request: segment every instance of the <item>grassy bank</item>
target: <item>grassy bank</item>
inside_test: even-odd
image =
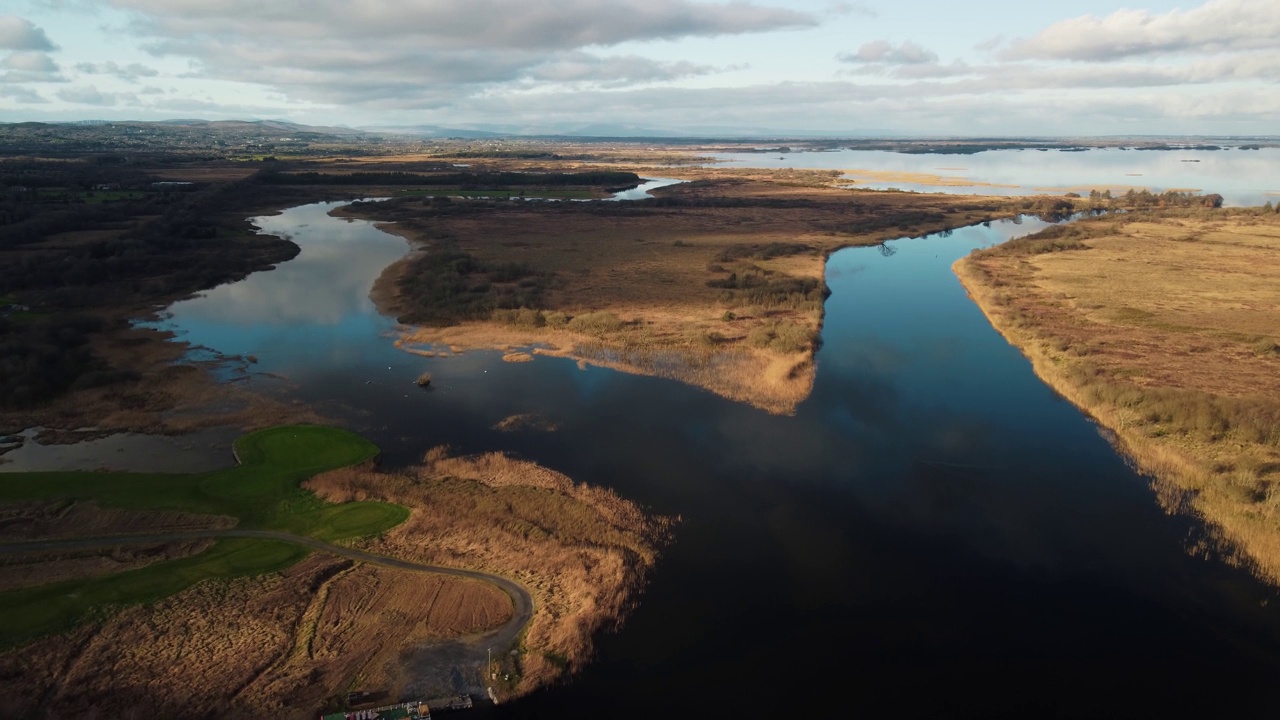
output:
[[[382,533],[409,517],[406,508],[379,502],[326,503],[299,485],[317,473],[371,461],[378,453],[377,447],[356,435],[338,429],[318,426],[286,426],[251,433],[239,439],[234,447],[242,464],[218,472],[185,475],[78,472],[42,473],[13,473],[0,475],[0,502],[43,500],[93,501],[104,507],[177,511],[235,517],[240,527],[280,530],[332,541]],[[165,598],[202,580],[262,574],[291,565],[308,554],[304,549],[273,541],[249,539],[223,539],[201,554],[122,573],[0,593],[0,647],[67,628],[100,611]]]
[[[1273,272],[1280,264],[1280,216],[1260,210],[1162,209],[1083,221],[977,252],[955,263],[955,271],[997,330],[1029,357],[1039,377],[1114,433],[1118,444],[1143,470],[1158,478],[1157,489],[1169,510],[1193,510],[1218,530],[1239,561],[1274,581],[1280,581],[1280,375],[1280,291]]]

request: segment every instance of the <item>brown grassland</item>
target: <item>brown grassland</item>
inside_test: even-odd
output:
[[[377,498],[411,508],[410,519],[378,538],[362,542],[365,550],[426,563],[479,570],[512,578],[523,584],[534,598],[535,613],[523,637],[520,659],[503,667],[512,680],[498,689],[505,694],[522,694],[577,670],[591,655],[594,634],[620,625],[670,531],[671,519],[647,517],[639,508],[608,490],[577,483],[554,471],[495,452],[475,457],[450,457],[445,447],[428,452],[422,466],[392,475],[356,468],[333,471],[308,480],[305,486],[330,502]]]
[[[420,251],[387,269],[372,293],[381,308],[415,327],[400,342],[407,349],[495,349],[563,356],[628,372],[670,377],[775,413],[788,414],[812,391],[814,357],[822,321],[825,258],[837,249],[967,225],[1014,213],[1031,200],[854,191],[834,187],[838,172],[663,168],[654,173],[632,166],[639,174],[679,176],[691,181],[655,191],[659,199],[645,203],[495,202],[407,198],[349,207],[344,213],[385,223],[381,227],[410,239]],[[442,298],[439,283],[423,290],[443,253],[465,259],[475,267],[459,280],[468,290]],[[449,304],[468,292],[484,293],[503,292],[505,306],[471,306],[449,315]]]
[[[513,602],[501,588],[477,580],[374,566],[317,553],[286,570],[257,577],[206,582],[149,605],[104,609],[100,619],[0,654],[0,716],[56,716],[92,710],[102,717],[307,717],[321,707],[337,707],[348,690],[369,690],[386,699],[456,692],[455,673],[469,662],[440,642],[461,640],[509,621]],[[559,473],[496,453],[459,459],[438,448],[427,455],[422,465],[397,474],[382,474],[366,464],[318,475],[303,485],[327,501],[382,499],[409,507],[409,521],[359,546],[382,556],[499,574],[523,583],[535,600],[535,610],[513,658],[501,647],[499,693],[510,698],[574,673],[591,655],[594,634],[617,626],[625,616],[669,532],[671,520],[651,518],[611,491],[577,484]],[[234,526],[234,518],[167,511],[140,511],[66,501],[11,504],[0,509],[0,542],[175,533]],[[115,573],[207,550],[213,540],[194,539],[128,547],[12,553],[0,557],[0,588],[10,589]],[[534,415],[509,418],[511,429],[554,429],[554,425]]]
[[[484,582],[375,567],[318,555],[273,575],[201,584],[152,605],[127,608],[100,623],[34,642],[21,650],[0,655],[0,716],[78,716],[120,718],[188,717],[192,718],[311,717],[332,696],[354,686],[384,688],[391,696],[411,680],[399,654],[413,644],[465,636],[502,623],[511,615],[511,601],[503,591]]]
[[[100,506],[92,501],[80,502],[67,500],[0,504],[0,543],[33,540],[46,540],[97,537],[138,533],[151,534],[229,528],[237,524],[234,517],[188,513],[173,511],[141,510]]]
[[[1145,471],[1157,478],[1156,487],[1169,510],[1193,510],[1219,531],[1236,559],[1272,581],[1280,582],[1280,321],[1280,216],[1267,210],[1166,210],[1090,219],[982,251],[956,262],[954,270],[995,327],[1030,359],[1039,377],[1114,433],[1117,444]]]
[[[213,540],[203,539],[99,549],[52,551],[19,553],[0,556],[0,591],[37,586],[70,580],[104,576],[145,567],[152,564],[188,557],[204,551],[213,544]]]
[[[136,533],[164,533],[233,527],[235,518],[170,511],[150,511],[103,507],[91,502],[55,501],[5,504],[0,506],[0,543],[95,537]],[[0,555],[0,591],[122,572],[155,563],[190,556],[205,550],[212,544],[212,540],[189,540],[111,548],[33,552]]]

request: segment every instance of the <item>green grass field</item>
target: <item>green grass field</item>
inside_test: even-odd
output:
[[[382,532],[408,519],[407,508],[380,502],[326,503],[298,486],[302,481],[318,473],[371,460],[379,448],[361,437],[339,429],[317,426],[286,426],[250,433],[235,442],[240,466],[204,474],[156,474],[73,472],[0,474],[0,502],[67,499],[97,501],[100,505],[139,509],[164,509],[238,517],[239,527],[278,530],[333,542]],[[261,574],[278,570],[302,559],[309,552],[301,547],[275,541],[251,539],[222,539],[202,554],[122,573],[0,593],[0,646],[5,647],[45,634],[64,630],[97,613],[121,606],[156,601],[203,580]]]

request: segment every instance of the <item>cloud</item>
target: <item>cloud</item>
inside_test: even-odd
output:
[[[1215,79],[1234,72],[1230,59],[1179,68],[1132,64],[1102,67],[1048,67],[1025,63],[965,66],[966,77],[867,83],[842,80],[709,88],[658,86],[620,90],[595,89],[489,94],[459,99],[435,117],[457,123],[503,117],[513,124],[539,128],[612,122],[625,117],[627,122],[697,130],[701,127],[764,129],[774,132],[830,131],[829,117],[840,117],[839,126],[852,131],[885,128],[889,123],[900,132],[927,132],[935,134],[1114,132],[1117,127],[1140,128],[1145,132],[1205,132],[1219,119],[1233,123],[1233,130],[1269,133],[1280,94],[1228,90],[1214,85]],[[1280,68],[1261,63],[1248,72],[1264,77]],[[909,72],[929,65],[901,66],[896,71]]]
[[[554,3],[523,0],[298,0],[286,4],[256,0],[111,0],[116,6],[133,11],[132,31],[146,38],[146,49],[157,55],[176,55],[193,59],[196,76],[265,85],[294,99],[339,104],[384,102],[395,107],[438,107],[470,94],[488,92],[507,83],[514,89],[529,81],[622,85],[666,80],[711,72],[710,68],[689,63],[662,63],[635,57],[596,57],[588,51],[629,42],[741,34],[817,26],[819,19],[813,14],[748,2],[712,3],[689,0],[560,0]]]
[[[686,62],[662,62],[638,56],[620,56],[602,57],[584,53],[574,53],[534,68],[526,74],[534,80],[564,83],[589,83],[612,86],[659,81],[666,81],[718,72],[717,67]]]
[[[1157,14],[1144,10],[1120,10],[1103,18],[1087,15],[1055,23],[1031,38],[1014,40],[998,57],[1005,60],[1056,59],[1083,61],[1111,61],[1129,57],[1199,52],[1237,51],[1255,49],[1275,49],[1280,35],[1280,10],[1274,4],[1257,0],[1212,0],[1196,8]]]
[[[5,97],[10,98],[20,103],[29,104],[37,104],[48,103],[49,101],[38,93],[25,87],[10,85],[8,86],[0,85],[0,97]]]
[[[137,97],[131,93],[118,93],[102,92],[94,85],[65,88],[57,93],[57,97],[66,102],[97,106],[114,106],[122,104],[137,104]]]
[[[139,63],[132,63],[128,65],[120,65],[113,61],[109,61],[102,63],[80,63],[75,66],[76,70],[88,74],[99,74],[110,75],[129,82],[135,82],[140,78],[156,76],[160,73],[154,69]]]
[[[48,38],[44,30],[24,19],[13,15],[0,15],[0,49],[24,51],[51,51],[57,48]]]
[[[850,63],[880,63],[896,65],[904,65],[930,63],[936,63],[939,59],[937,54],[911,41],[905,41],[896,47],[891,43],[885,40],[878,40],[864,43],[855,54],[843,54],[838,57],[840,61]]]
[[[60,74],[60,69],[56,62],[46,53],[37,51],[17,51],[9,54],[0,60],[0,70],[7,71],[0,75],[0,82],[9,83],[32,82],[51,82],[64,80]]]
[[[733,34],[817,25],[817,19],[811,14],[741,2],[723,4],[673,0],[560,0],[552,4],[525,0],[365,0],[356,4],[347,0],[299,0],[287,3],[265,3],[260,0],[114,0],[115,5],[143,13],[144,23],[159,35],[221,35],[228,32],[286,39],[331,37],[336,34],[355,40],[391,40],[408,37],[440,47],[476,47],[538,49],[572,49],[596,45],[608,46],[630,41]]]
[[[853,3],[842,1],[829,1],[825,13],[831,16],[859,15],[872,18],[878,17],[878,12],[874,9],[861,2]]]

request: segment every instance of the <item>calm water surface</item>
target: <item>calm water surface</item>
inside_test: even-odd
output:
[[[1207,715],[1259,716],[1274,706],[1272,685],[1280,664],[1280,615],[1270,604],[1276,593],[1223,564],[1187,553],[1200,531],[1194,523],[1162,513],[1145,481],[1128,468],[1088,420],[1035,379],[1028,362],[993,331],[950,272],[951,262],[970,251],[1043,227],[1031,219],[888,243],[889,253],[868,247],[837,252],[828,262],[829,301],[815,389],[794,417],[776,417],[680,384],[541,358],[526,364],[504,364],[495,352],[432,360],[397,351],[390,344],[393,322],[376,314],[366,295],[375,276],[407,250],[405,242],[364,222],[330,218],[331,204],[316,204],[255,220],[265,231],[290,236],[303,248],[297,259],[173,306],[165,324],[188,341],[223,353],[257,355],[261,387],[315,403],[382,445],[389,465],[412,462],[433,445],[448,443],[459,451],[510,450],[684,520],[623,631],[600,639],[599,659],[571,683],[491,712],[510,717],[761,716],[772,712],[807,716],[835,702],[844,714],[868,717],[1133,717]],[[556,434],[502,434],[489,428],[516,412],[541,412],[563,425]],[[427,393],[412,384],[424,369],[437,378]]]
[[[763,153],[731,153],[714,155],[718,160],[745,167],[855,170],[859,169],[928,174],[988,184],[941,187],[894,181],[857,181],[856,187],[933,192],[1010,195],[1074,191],[1087,194],[1091,188],[1147,187],[1156,192],[1191,189],[1222,195],[1228,205],[1255,206],[1280,200],[1280,148],[1160,151],[1123,150],[1107,148],[1075,152],[1027,150],[995,150],[970,155],[906,154],[883,151],[848,150],[779,154]]]

